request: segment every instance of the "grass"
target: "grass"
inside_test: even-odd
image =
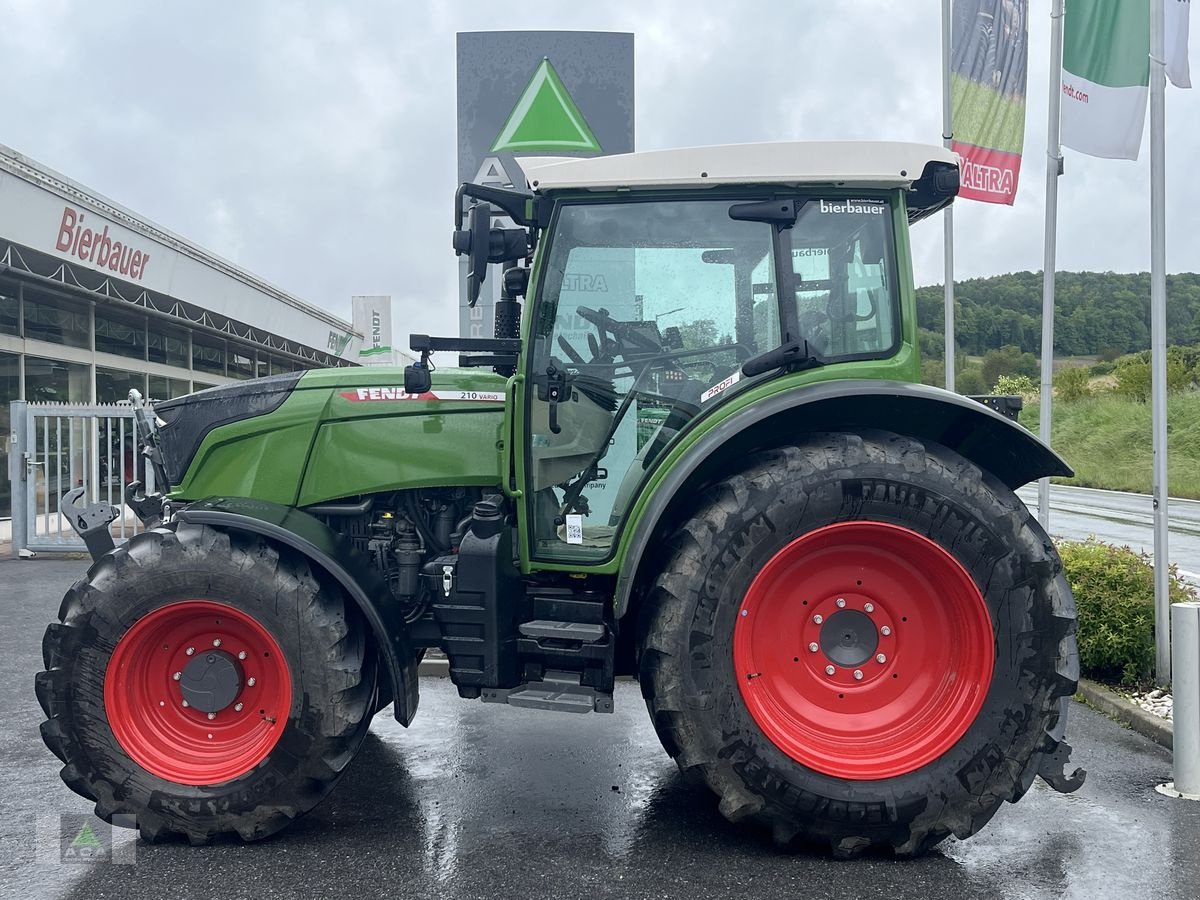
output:
[[[1070,403],[1056,402],[1053,407],[1052,445],[1077,472],[1075,479],[1054,479],[1061,483],[1150,494],[1152,487],[1152,427],[1150,405],[1107,394]],[[1168,405],[1168,442],[1169,492],[1171,496],[1200,499],[1200,391],[1171,396]],[[1035,401],[1027,404],[1020,417],[1021,424],[1038,433],[1039,404]]]

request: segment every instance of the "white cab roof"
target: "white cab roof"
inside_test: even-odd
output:
[[[700,187],[723,184],[828,184],[852,187],[889,188],[911,186],[930,161],[958,165],[958,156],[941,146],[898,142],[842,141],[812,141],[723,145],[638,152],[589,158],[527,157],[517,159],[532,189],[540,193],[566,189],[587,189]]]

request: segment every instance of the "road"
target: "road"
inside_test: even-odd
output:
[[[619,682],[613,715],[567,716],[461,701],[446,680],[423,678],[419,716],[409,730],[380,715],[343,781],[326,802],[277,837],[254,845],[225,842],[195,849],[184,844],[133,845],[135,864],[38,862],[37,823],[60,814],[87,814],[92,804],[69,792],[37,732],[42,715],[31,690],[45,624],[54,614],[64,589],[86,570],[86,562],[58,560],[0,561],[0,822],[0,896],[23,900],[119,898],[242,898],[339,897],[488,898],[890,898],[897,900],[1004,898],[1193,898],[1200,879],[1200,804],[1168,800],[1153,789],[1171,776],[1168,752],[1078,704],[1072,704],[1068,733],[1075,748],[1073,763],[1089,768],[1089,781],[1074,795],[1057,795],[1039,781],[1018,805],[1005,805],[981,833],[968,841],[949,840],[924,859],[901,862],[879,855],[841,864],[814,848],[776,849],[766,834],[730,825],[721,817],[707,788],[683,778],[659,746],[635,683]]]
[[[1152,554],[1153,548],[1153,498],[1148,495],[1118,492],[1060,485],[1050,485],[1050,531],[1053,537],[1080,540],[1092,535],[1109,543],[1123,545]],[[1185,578],[1200,586],[1200,501],[1173,499],[1169,503],[1169,556]],[[1020,489],[1018,494],[1036,515],[1037,507],[1037,493],[1036,484]]]

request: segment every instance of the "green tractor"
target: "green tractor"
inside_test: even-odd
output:
[[[921,384],[908,226],[951,203],[958,189],[957,159],[942,148],[890,143],[784,143],[648,152],[591,159],[524,159],[528,189],[462,184],[455,205],[454,249],[468,260],[467,299],[473,306],[492,263],[501,282],[493,337],[412,338],[416,365],[312,371],[236,383],[155,405],[144,453],[167,492],[148,495],[136,484],[125,495],[147,530],[115,549],[106,527],[113,510],[64,504],[96,559],[47,631],[36,693],[47,716],[41,731],[67,783],[107,821],[134,822],[145,839],[265,838],[317,805],[347,769],[375,714],[388,707],[405,727],[418,711],[418,663],[440,651],[460,697],[550,712],[612,712],[615,677],[636,677],[666,752],[714,791],[723,815],[850,856],[876,846],[915,856],[952,834],[966,839],[1041,776],[1060,792],[1077,788],[1085,773],[1064,774],[1066,713],[1078,677],[1074,603],[1053,544],[1013,491],[1032,479],[1072,472],[1048,447],[988,404]]]

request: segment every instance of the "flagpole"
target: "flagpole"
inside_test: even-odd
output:
[[[955,388],[955,359],[956,353],[954,299],[953,204],[944,208],[944,353],[945,387],[952,392]],[[942,0],[942,58],[943,90],[943,143],[946,148],[952,148],[952,102],[950,72],[951,58],[951,0]]]
[[[1163,0],[1151,0],[1150,65],[1151,276],[1151,337],[1154,531],[1154,556],[1156,679],[1159,684],[1168,684],[1171,678],[1168,530],[1167,401],[1166,368],[1165,167],[1165,30]]]
[[[1061,116],[1063,35],[1063,0],[1053,0],[1051,12],[1051,49],[1047,151],[1044,264],[1043,289],[1039,425],[1041,440],[1051,444],[1051,425],[1055,299],[1056,231],[1058,196],[1058,178],[1062,172],[1060,130]],[[1041,478],[1038,484],[1038,519],[1044,530],[1049,530],[1049,478]]]

